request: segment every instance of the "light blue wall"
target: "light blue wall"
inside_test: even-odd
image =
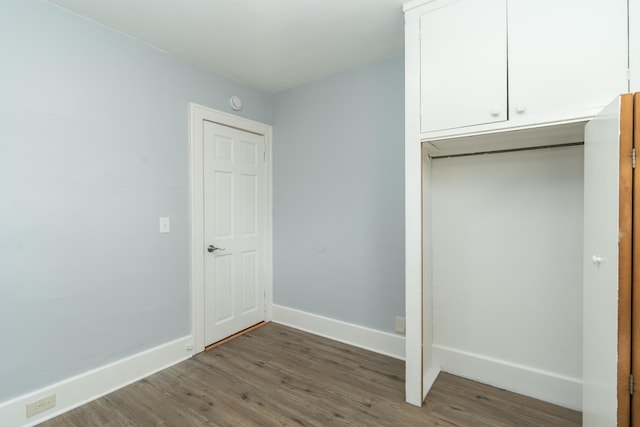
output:
[[[242,115],[263,122],[270,122],[270,96],[225,79],[38,0],[3,0],[0,4],[0,402],[190,333],[188,182],[188,101],[228,111],[227,100],[234,93],[244,100]],[[170,216],[172,233],[158,234],[158,217]]]
[[[393,331],[395,315],[404,315],[404,89],[403,58],[395,58],[273,95],[272,107],[274,139],[274,303],[384,331]]]
[[[233,82],[38,0],[3,0],[0,4],[0,344],[0,402],[1,402],[190,333],[188,182],[188,102],[194,102],[229,112],[228,97],[236,93],[244,100],[241,115],[264,123],[274,122],[274,303],[386,331],[393,330],[393,316],[404,314],[403,187],[403,58],[388,60],[272,96]],[[158,234],[158,217],[171,216],[172,233]]]

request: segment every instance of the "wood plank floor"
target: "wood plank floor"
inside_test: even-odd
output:
[[[126,426],[413,426],[581,426],[581,413],[443,373],[438,378],[422,409],[404,403],[404,362],[283,326],[271,323],[213,349],[42,424],[49,427]]]

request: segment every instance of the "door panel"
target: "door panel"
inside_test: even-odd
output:
[[[204,130],[204,247],[215,246],[212,252],[205,248],[205,342],[210,344],[225,338],[264,320],[264,249],[263,245],[264,231],[264,137],[251,133],[205,121]]]
[[[621,95],[620,104],[620,130],[619,134],[620,148],[619,171],[619,230],[618,245],[619,249],[618,268],[619,281],[618,286],[618,359],[617,398],[618,408],[617,412],[618,426],[630,425],[631,413],[630,377],[631,373],[632,337],[631,333],[633,262],[633,241],[634,237],[633,216],[633,182],[634,172],[632,164],[633,136],[633,95]]]
[[[506,0],[473,0],[453,2],[423,15],[420,22],[421,128],[423,132],[503,121],[507,119],[507,9]]]
[[[242,202],[243,203],[242,210],[243,215],[242,218],[242,230],[241,228],[242,235],[246,237],[255,235],[257,231],[257,219],[256,210],[258,194],[258,186],[257,177],[254,175],[242,175],[242,193],[243,197]]]
[[[249,251],[242,254],[242,314],[246,314],[256,310],[259,306],[257,302],[258,297],[257,292],[257,282],[258,280],[257,275],[258,265],[257,261],[258,259],[256,251]]]
[[[583,335],[583,426],[590,426],[621,425],[629,425],[623,418],[625,405],[628,415],[629,409],[628,379],[629,367],[624,365],[625,355],[631,351],[624,339],[624,316],[618,317],[629,309],[625,301],[630,291],[630,279],[631,227],[629,211],[632,201],[632,189],[628,180],[631,175],[631,149],[626,138],[621,138],[623,125],[628,118],[630,94],[617,98],[585,127],[584,175],[584,256]],[[626,382],[619,379],[626,373]],[[626,383],[626,397],[623,391]]]
[[[578,114],[582,111],[607,105],[613,96],[627,91],[627,0],[586,1],[582,0],[537,0],[533,1],[508,1],[509,75],[510,121],[524,120],[529,123],[537,117],[560,116],[567,113]]]
[[[215,233],[212,237],[216,239],[228,237],[232,236],[232,230],[231,226],[232,220],[232,212],[233,202],[232,198],[233,192],[233,178],[232,173],[221,171],[214,172],[215,192],[212,196],[216,198],[214,207],[215,211]]]

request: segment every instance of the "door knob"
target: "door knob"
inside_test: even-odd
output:
[[[209,245],[207,249],[209,253],[211,253],[217,250],[225,250],[225,248],[219,247],[217,247],[213,245]]]

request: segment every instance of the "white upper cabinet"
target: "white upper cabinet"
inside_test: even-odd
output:
[[[627,26],[627,0],[432,0],[405,4],[406,20],[419,19],[419,26],[407,25],[407,29],[419,27],[419,35],[415,35],[416,44],[407,33],[406,55],[419,55],[420,103],[420,132],[436,136],[519,127],[591,118],[615,96],[629,91],[627,72],[629,58]]]
[[[584,116],[584,111],[607,106],[615,96],[628,92],[627,68],[628,64],[627,19],[627,0],[510,0],[508,8],[509,42],[509,120],[526,122],[560,118],[566,115],[574,117]]]
[[[460,1],[421,15],[420,22],[421,35],[420,40],[421,96],[422,101],[421,124],[423,132],[441,129],[456,128],[469,125],[503,121],[507,119],[507,51],[506,0],[484,0],[480,1]]]

